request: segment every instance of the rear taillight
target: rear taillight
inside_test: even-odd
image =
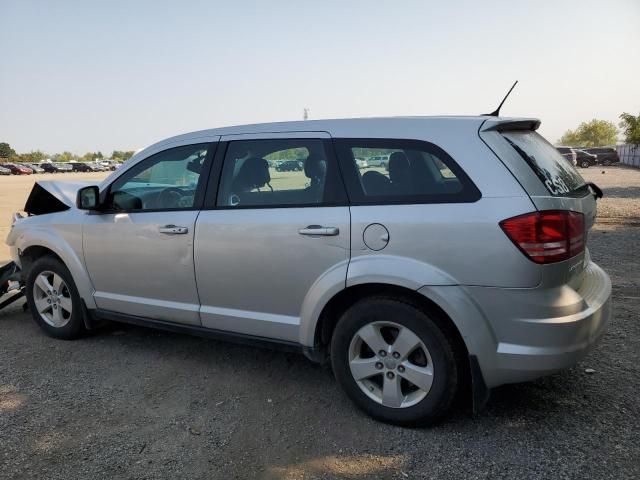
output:
[[[528,258],[537,263],[544,264],[566,260],[584,251],[585,243],[585,226],[583,214],[578,212],[555,210],[534,212],[500,221],[500,226],[510,239]]]

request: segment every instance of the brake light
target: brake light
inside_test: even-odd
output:
[[[500,226],[513,243],[531,260],[540,264],[546,264],[566,260],[584,251],[585,245],[585,228],[584,215],[578,212],[559,210],[548,210],[550,211],[533,212],[501,221]]]

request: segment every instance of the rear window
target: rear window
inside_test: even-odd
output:
[[[564,158],[555,148],[536,132],[528,131],[522,131],[503,132],[504,137],[531,168],[542,182],[550,193],[555,196],[571,196],[584,193],[586,183],[571,162]]]

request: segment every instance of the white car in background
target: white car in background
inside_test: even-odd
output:
[[[388,164],[389,160],[389,156],[372,156],[367,159],[367,163],[369,167],[386,168]]]
[[[359,169],[365,169],[369,167],[369,165],[367,161],[365,159],[361,158],[356,158],[356,163]]]

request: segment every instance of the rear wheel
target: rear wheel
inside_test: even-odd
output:
[[[581,167],[584,168],[589,168],[590,164],[588,161],[584,160],[581,163]]]
[[[613,163],[609,160],[604,160],[602,163],[603,166],[609,166]]]
[[[26,291],[27,301],[33,317],[37,324],[50,336],[63,339],[74,339],[80,337],[85,331],[82,310],[82,303],[70,273],[64,264],[55,258],[47,256],[39,259],[31,266],[26,281]]]
[[[459,373],[454,347],[435,320],[415,305],[396,298],[377,296],[362,300],[347,310],[337,324],[331,343],[331,356],[334,373],[338,381],[349,397],[363,410],[374,418],[390,423],[405,425],[424,425],[432,423],[447,413],[454,399],[458,386]]]

